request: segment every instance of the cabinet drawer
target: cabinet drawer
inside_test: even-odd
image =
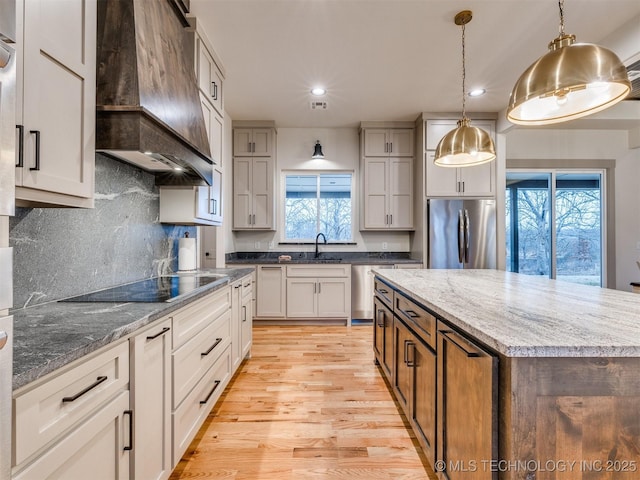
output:
[[[225,388],[231,376],[232,361],[231,356],[231,346],[229,344],[212,367],[207,371],[202,379],[186,398],[179,408],[175,410],[172,416],[173,422],[173,465],[176,465],[188,447],[191,441]]]
[[[242,286],[242,298],[243,302],[247,299],[252,297],[253,291],[253,280],[251,275],[246,277],[241,280]]]
[[[205,373],[217,359],[220,354],[229,345],[231,336],[231,311],[229,310],[194,338],[172,354],[173,380],[173,398],[172,402],[173,408],[177,407],[191,390],[200,380]]]
[[[287,265],[287,277],[312,277],[316,278],[323,277],[346,277],[350,276],[351,264],[345,264],[317,265],[310,264],[302,264],[298,265]]]
[[[375,277],[374,282],[374,293],[385,305],[391,309],[393,309],[393,289]]]
[[[229,286],[223,288],[197,301],[182,309],[176,311],[172,316],[172,324],[173,328],[172,333],[173,347],[174,351],[180,347],[231,307],[231,295]]]
[[[426,343],[435,350],[437,345],[436,336],[436,318],[414,302],[408,298],[400,294],[396,294],[395,298],[394,313],[409,324],[417,327],[416,332],[422,339]]]
[[[73,363],[62,373],[29,391],[17,395],[14,400],[15,410],[14,466],[20,464],[48,443],[69,430],[94,412],[102,405],[106,403],[119,392],[128,390],[129,378],[129,342],[123,342],[88,359],[84,358]]]

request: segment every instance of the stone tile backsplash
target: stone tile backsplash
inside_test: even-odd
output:
[[[195,227],[167,225],[159,224],[159,194],[152,175],[134,167],[98,154],[96,158],[95,191],[95,209],[57,208],[17,208],[15,217],[10,218],[10,243],[14,248],[14,308],[38,304],[177,270],[177,241],[187,230],[192,237],[197,236]]]

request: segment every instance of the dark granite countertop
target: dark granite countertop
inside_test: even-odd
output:
[[[341,263],[359,265],[377,265],[400,264],[404,263],[409,264],[422,263],[422,260],[412,259],[409,252],[321,252],[318,258],[315,258],[314,252],[238,252],[226,255],[226,263],[230,265],[239,264],[308,263]],[[291,260],[279,261],[278,257],[282,255],[287,255],[291,256]]]
[[[197,273],[221,273],[228,276],[227,281],[214,283],[201,287],[191,293],[177,297],[170,302],[144,303],[129,302],[125,303],[80,303],[52,302],[12,311],[14,322],[13,390],[18,389],[57,369],[98,349],[103,346],[118,340],[186,305],[191,302],[227,285],[252,272],[252,268],[228,268],[226,269],[207,269]]]

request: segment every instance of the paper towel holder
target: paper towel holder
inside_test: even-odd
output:
[[[196,238],[189,238],[189,232],[185,232],[184,237],[179,239],[178,252],[178,271],[181,272],[195,271],[197,269]]]

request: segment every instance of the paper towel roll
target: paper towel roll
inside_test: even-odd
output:
[[[192,271],[196,269],[196,238],[179,238],[178,265],[178,271]]]

